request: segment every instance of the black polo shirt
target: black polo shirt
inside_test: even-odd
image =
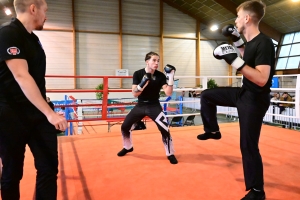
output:
[[[0,102],[4,102],[8,101],[12,103],[17,102],[29,102],[7,66],[5,61],[12,59],[24,59],[27,61],[29,73],[33,78],[37,85],[43,97],[46,99],[45,77],[46,67],[46,56],[38,37],[33,33],[29,33],[18,19],[12,19],[12,21],[0,27],[0,94]]]
[[[165,74],[159,71],[155,70],[155,71],[153,75],[153,80],[150,81],[143,91],[138,97],[138,101],[141,102],[147,102],[152,103],[159,102],[160,92],[161,89],[163,85],[167,84],[166,82],[166,78]],[[144,68],[134,72],[133,77],[133,85],[138,85],[141,81],[146,72]]]
[[[271,66],[269,78],[266,84],[262,87],[259,86],[249,80],[244,76],[243,79],[243,87],[250,91],[254,92],[255,93],[268,93],[270,92],[270,88],[272,84],[272,80],[275,70],[275,50],[274,45],[271,39],[265,35],[261,33],[258,35],[250,41],[246,43],[246,45],[243,58],[247,65],[253,68],[254,68],[259,65],[267,65]]]

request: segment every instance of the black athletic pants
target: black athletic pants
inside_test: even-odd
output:
[[[50,124],[45,116],[32,105],[14,105],[12,106],[1,103],[0,106],[0,150],[3,166],[3,170],[1,180],[1,194],[2,200],[16,200],[20,199],[19,185],[23,175],[24,156],[26,144],[29,146],[34,158],[34,163],[37,170],[36,180],[32,179],[32,181],[36,181],[36,187],[35,196],[37,200],[55,200],[57,197],[57,183],[58,163],[57,140],[56,130],[54,126]]]
[[[201,94],[201,114],[205,132],[210,132],[219,131],[216,114],[217,112],[216,105],[223,106],[236,107],[238,111],[240,128],[240,147],[242,155],[246,191],[252,188],[263,189],[264,182],[263,177],[263,168],[262,159],[260,154],[258,145],[263,118],[270,105],[269,93],[254,93],[242,88],[235,88],[230,87],[226,88],[217,88],[205,90]]]
[[[146,116],[150,117],[156,124],[160,132],[161,132],[162,138],[166,152],[166,156],[172,155],[175,153],[174,152],[172,140],[171,136],[169,132],[169,129],[166,117],[159,102],[155,103],[139,103],[129,112],[124,121],[121,127],[121,128],[123,139],[124,148],[128,149],[132,147],[131,134],[131,130],[133,130],[136,122],[140,121],[141,120]]]

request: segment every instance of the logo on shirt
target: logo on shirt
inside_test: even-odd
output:
[[[7,50],[8,54],[11,55],[16,55],[20,54],[20,49],[16,47],[9,47]]]

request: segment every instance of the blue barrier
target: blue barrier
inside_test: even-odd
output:
[[[272,83],[271,88],[279,88],[279,81],[278,77],[273,77],[272,79]]]
[[[61,105],[60,109],[59,107],[55,107],[54,111],[56,112],[63,111],[65,115],[66,120],[67,120],[71,119],[70,115],[71,111],[72,113],[73,111],[71,107],[66,107],[63,105],[69,105],[74,103],[74,101],[73,100],[69,100],[67,95],[65,95],[65,100],[61,100],[53,101],[51,102],[56,106],[57,106]],[[71,121],[70,124],[70,135],[73,135],[73,125]],[[68,136],[69,129],[67,126],[67,129],[65,131],[65,135]]]

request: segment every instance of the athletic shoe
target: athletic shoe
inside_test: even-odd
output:
[[[120,156],[125,156],[128,152],[132,152],[133,151],[133,147],[129,149],[128,150],[124,148],[116,155]]]
[[[171,164],[177,164],[178,162],[175,156],[173,155],[171,155],[167,157]]]
[[[265,200],[266,196],[265,198],[265,193],[262,189],[262,191],[256,191],[253,189],[252,189],[240,200]]]
[[[221,134],[218,130],[216,133],[206,132],[202,134],[199,134],[197,137],[197,139],[201,140],[214,139],[216,140],[221,139]]]

